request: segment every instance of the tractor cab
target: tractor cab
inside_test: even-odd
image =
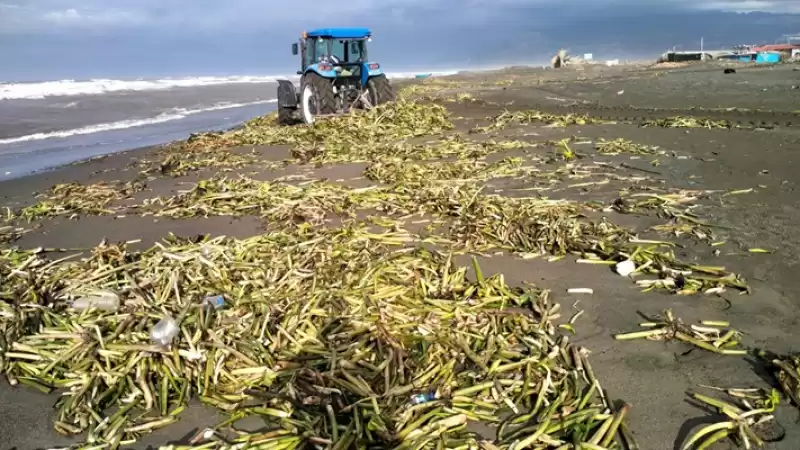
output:
[[[297,73],[301,76],[299,93],[289,81],[279,80],[278,92],[279,110],[279,119],[281,123],[290,123],[293,111],[300,110],[304,122],[311,124],[317,116],[338,114],[346,112],[355,107],[366,109],[394,99],[394,93],[379,64],[368,60],[367,44],[371,41],[372,32],[366,28],[324,28],[304,32],[298,42],[292,44],[292,53],[300,56],[300,69]]]
[[[307,69],[316,65],[316,69],[325,72],[330,71],[329,65],[340,76],[359,76],[361,65],[368,62],[367,49],[367,44],[371,39],[371,32],[367,29],[323,29],[304,33],[299,43],[292,44],[292,53],[296,55],[301,54],[301,68],[298,74],[303,75]],[[372,63],[367,65],[367,69],[376,70],[380,68],[378,64]]]

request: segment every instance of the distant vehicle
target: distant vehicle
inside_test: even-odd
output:
[[[372,32],[366,28],[324,28],[303,33],[299,43],[292,44],[292,54],[301,56],[301,69],[297,72],[301,77],[298,93],[293,82],[286,80],[278,80],[278,107],[279,123],[286,125],[296,123],[298,112],[303,122],[313,124],[317,117],[346,113],[353,108],[368,109],[395,99],[393,88],[379,64],[368,59],[367,44],[371,39]]]

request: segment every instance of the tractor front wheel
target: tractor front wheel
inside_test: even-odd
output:
[[[303,119],[306,124],[314,124],[316,116],[333,114],[336,112],[335,103],[335,95],[332,82],[322,77],[315,73],[311,72],[304,76],[302,85],[301,102],[301,108]]]
[[[394,91],[388,79],[385,75],[379,75],[369,79],[367,83],[367,87],[370,96],[369,99],[372,105],[375,106],[389,102],[395,99]]]

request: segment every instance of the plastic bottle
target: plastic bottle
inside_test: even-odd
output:
[[[169,315],[168,315],[162,319],[150,330],[150,336],[153,342],[165,346],[171,343],[173,339],[179,334],[179,328],[176,320]]]
[[[413,405],[417,405],[430,402],[436,400],[436,392],[430,392],[426,393],[417,394],[411,397],[411,402]]]
[[[103,310],[114,311],[118,309],[120,305],[120,301],[119,296],[115,293],[110,291],[98,290],[89,295],[88,295],[75,299],[71,305],[71,309],[84,310],[92,308]]]

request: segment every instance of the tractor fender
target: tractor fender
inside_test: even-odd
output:
[[[384,73],[380,65],[373,62],[363,62],[361,69],[361,82],[362,86],[366,86],[369,79],[376,76],[383,75]],[[377,65],[377,68],[370,68],[371,65]]]
[[[279,108],[298,108],[298,96],[294,84],[288,80],[278,80],[277,99]]]

